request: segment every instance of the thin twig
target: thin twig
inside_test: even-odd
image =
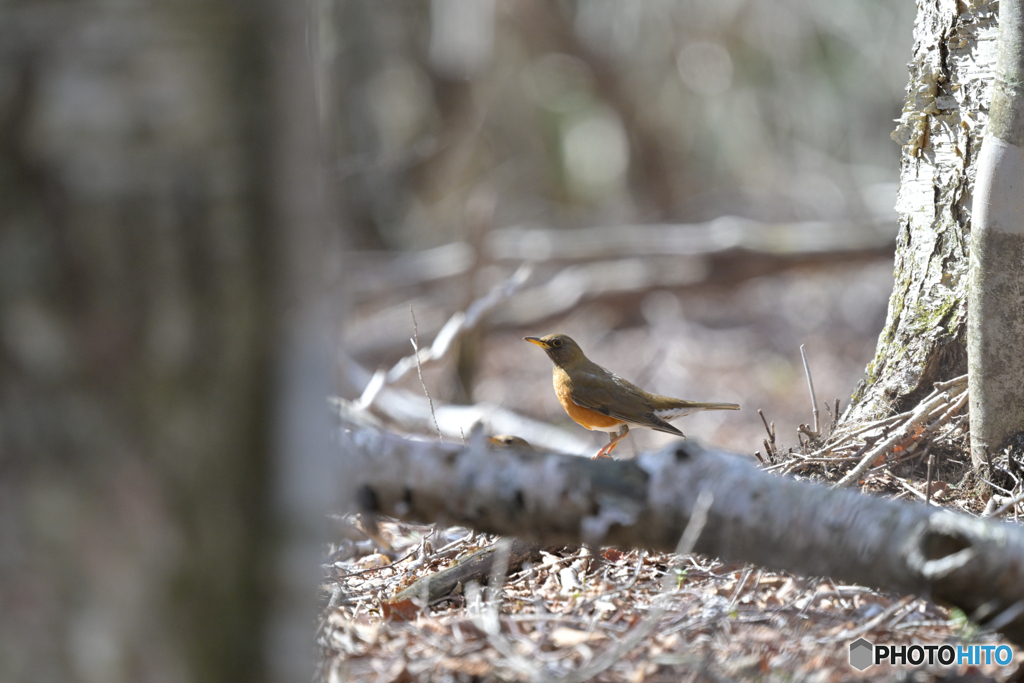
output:
[[[831,437],[838,440],[831,446],[827,446],[817,453],[811,455],[819,455],[827,451],[837,449],[839,444],[853,437],[876,428],[892,424],[914,415],[921,406],[931,401],[948,389],[966,384],[967,375],[964,375],[944,382],[934,383],[934,390],[918,404],[918,408],[862,425],[853,431],[846,433],[841,432]],[[954,391],[952,395],[961,396],[960,391]]]
[[[486,314],[511,297],[528,279],[532,272],[532,267],[524,263],[508,280],[492,289],[489,293],[473,302],[463,311],[456,312],[445,324],[435,337],[430,347],[410,356],[404,357],[388,370],[380,370],[373,376],[356,403],[357,408],[364,410],[371,406],[385,386],[396,383],[415,367],[419,368],[421,361],[427,363],[441,359],[455,346],[454,342],[463,334],[476,326]]]
[[[903,487],[905,491],[918,497],[925,501],[927,505],[928,497],[926,494],[919,491],[910,484],[904,481],[899,477],[895,475],[891,475],[891,478]]]
[[[931,494],[933,471],[935,460],[935,456],[934,453],[929,455],[927,467],[925,495],[925,506],[931,505]]]
[[[999,517],[1015,507],[1019,503],[1024,501],[1024,493],[1021,493],[999,508],[994,511],[988,516],[993,517]]]
[[[1012,496],[1012,491],[1010,491],[1001,486],[995,484],[987,479],[979,476],[978,478],[983,482],[993,489],[997,489],[1008,496]]]
[[[914,598],[908,595],[861,626],[852,630],[844,631],[832,637],[821,639],[818,642],[823,644],[854,639],[870,631],[887,619],[893,616],[908,605]]]
[[[996,630],[1001,629],[1015,620],[1024,612],[1024,599],[1014,603],[987,622],[983,622],[984,627],[989,630]]]
[[[968,374],[965,374],[943,382],[936,382],[933,386],[936,391],[941,392],[958,385],[966,384],[968,380]]]
[[[762,410],[758,409],[758,413],[761,418],[769,438],[765,440],[766,453],[771,460],[777,454],[775,433],[774,430],[774,422],[770,426]]]
[[[415,548],[405,555],[388,564],[369,568],[364,570],[343,574],[338,578],[342,579],[346,579],[367,574],[385,569],[389,569],[394,571],[398,571],[397,565],[410,557],[416,553],[417,549]]]
[[[422,369],[420,361],[418,334],[418,326],[411,303],[409,307],[414,327],[414,337],[410,340],[414,349],[414,356],[416,360],[416,365],[417,371],[421,385],[428,401],[429,410],[436,430],[439,437],[439,441],[443,443],[444,441],[439,425],[437,421],[432,399],[426,386],[422,373]]]
[[[805,345],[801,344],[800,351],[811,398],[813,415],[813,433],[808,433],[812,438],[816,438],[820,436],[819,410],[817,404],[813,382],[805,352]]]
[[[856,483],[878,458],[883,456],[900,442],[908,437],[913,426],[925,422],[932,413],[939,407],[952,401],[949,394],[942,393],[919,405],[905,424],[901,428],[896,430],[879,445],[866,454],[860,462],[832,488],[840,488]]]
[[[752,567],[747,566],[744,570],[740,580],[737,585],[725,609],[726,614],[727,613],[731,612],[741,593],[752,571]]]
[[[875,429],[887,426],[913,415],[913,411],[908,411],[899,414],[865,424],[851,432],[847,433],[841,433],[837,436],[833,435],[836,440],[831,446],[827,446],[818,453],[820,453],[837,448],[839,444],[852,439],[857,436]]]
[[[969,391],[965,390],[958,399],[941,417],[928,427],[926,431],[929,433],[933,432],[946,422],[962,408],[969,398]]]
[[[927,457],[932,446],[932,442],[928,442],[924,447],[920,453],[916,452],[917,443],[911,445],[904,454],[891,459],[887,459],[880,464],[870,469],[865,473],[865,477],[881,471],[887,471],[891,472],[893,467],[904,463],[913,458]]]
[[[864,445],[857,451],[851,455],[847,456],[835,456],[827,458],[821,457],[815,457],[816,453],[809,456],[801,456],[797,455],[796,459],[782,464],[786,467],[781,474],[787,475],[803,469],[806,466],[813,464],[834,464],[843,462],[856,461],[862,457],[864,453],[874,445],[875,441],[870,441]]]
[[[637,583],[641,573],[643,562],[646,556],[646,550],[638,550],[638,557],[636,569],[632,578],[624,588],[627,590],[632,589]]]

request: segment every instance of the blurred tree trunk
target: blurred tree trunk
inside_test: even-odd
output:
[[[0,9],[0,481],[0,681],[248,681],[268,679],[264,650],[271,581],[270,451],[272,364],[281,323],[282,285],[293,255],[274,219],[276,198],[282,195],[277,147],[294,143],[274,108],[285,96],[273,61],[299,44],[297,64],[306,64],[302,28],[285,2],[137,2],[125,3],[17,3]],[[298,37],[277,41],[286,30]]]
[[[893,139],[902,144],[901,183],[896,207],[901,215],[895,262],[895,279],[887,320],[865,379],[856,390],[847,420],[862,420],[905,408],[930,392],[932,383],[966,373],[967,268],[973,189],[977,159],[988,116],[998,31],[998,1],[988,0],[967,4],[929,0],[919,3],[908,93]]]

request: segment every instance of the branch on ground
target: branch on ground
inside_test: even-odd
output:
[[[415,520],[451,523],[540,543],[608,545],[670,551],[675,548],[701,491],[710,491],[714,501],[694,551],[723,559],[920,595],[959,608],[981,625],[997,630],[1019,645],[1024,641],[1024,528],[1002,522],[981,520],[942,509],[861,495],[769,475],[733,454],[704,449],[691,442],[638,456],[635,461],[592,461],[566,455],[489,450],[479,438],[467,447],[408,440],[365,427],[338,430],[338,444],[348,471],[345,479],[361,510]]]
[[[451,566],[422,578],[402,590],[389,602],[394,603],[408,600],[419,601],[424,605],[429,605],[450,595],[460,586],[464,586],[472,581],[484,581],[495,571],[496,565],[504,559],[506,571],[516,569],[525,562],[539,558],[541,551],[547,547],[540,543],[529,543],[514,538],[507,548],[507,557],[501,558],[500,545],[493,545],[474,551]]]

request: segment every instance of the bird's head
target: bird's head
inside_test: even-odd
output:
[[[512,435],[496,435],[488,438],[488,442],[500,447],[524,450],[533,450],[532,445],[524,439],[520,437]]]
[[[556,366],[563,367],[585,359],[583,352],[573,339],[563,334],[552,334],[544,337],[527,337],[523,339],[543,348],[551,360]]]

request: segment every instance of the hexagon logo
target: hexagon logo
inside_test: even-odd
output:
[[[873,651],[874,647],[872,643],[863,638],[859,639],[851,643],[849,657],[850,665],[860,671],[863,671],[873,665]]]

